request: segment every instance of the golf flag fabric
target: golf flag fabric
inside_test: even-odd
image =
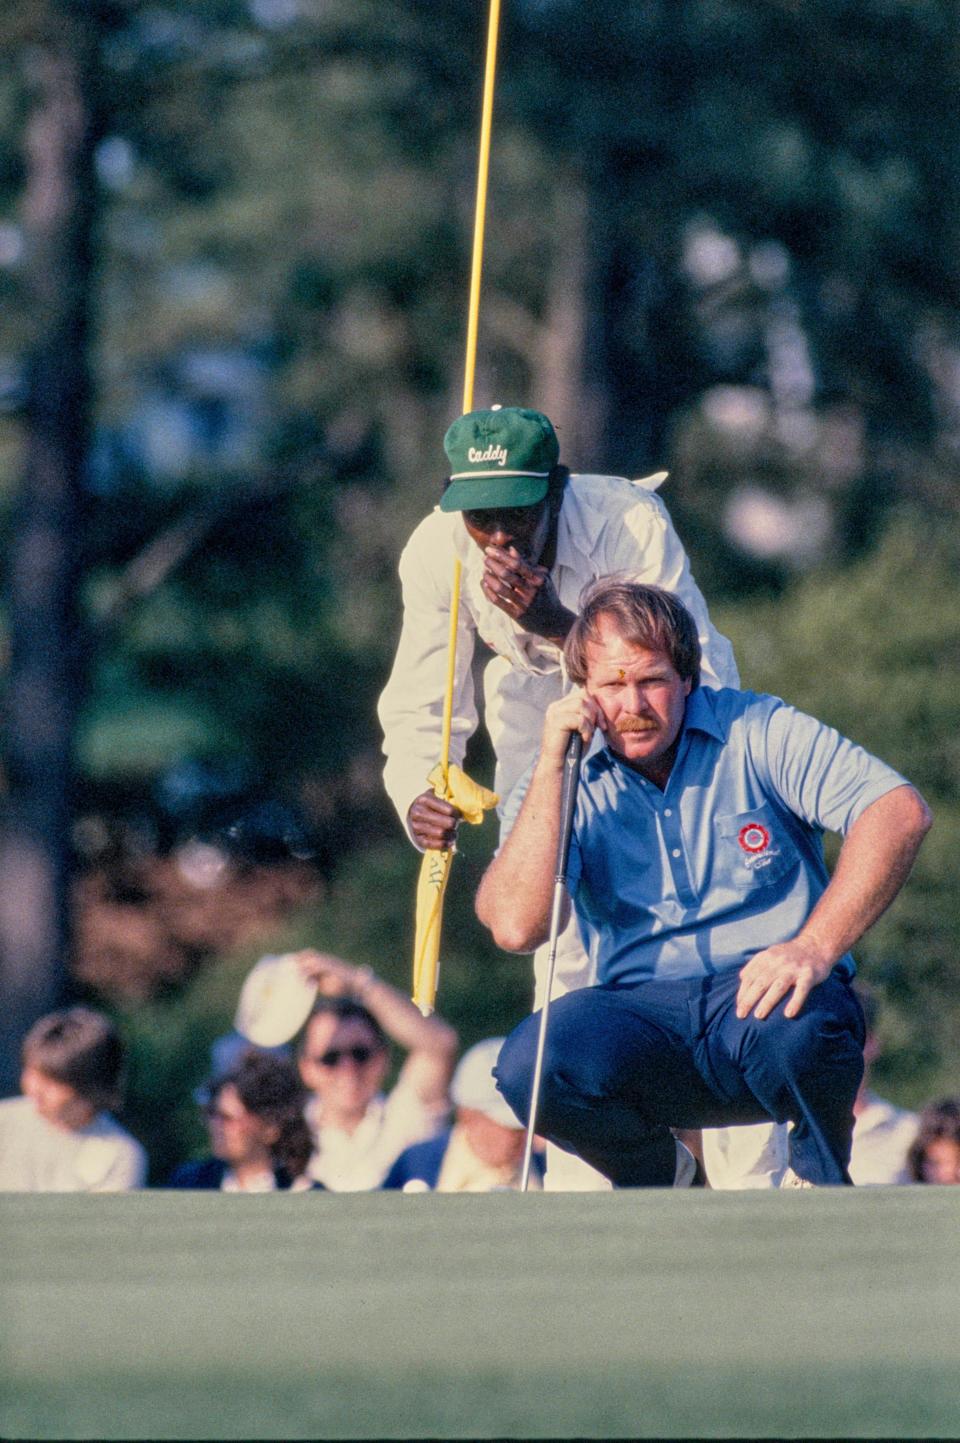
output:
[[[449,766],[446,787],[444,783],[442,764],[438,764],[428,776],[427,781],[433,787],[435,795],[453,803],[463,815],[464,819],[471,825],[479,825],[483,820],[484,813],[497,805],[499,798],[497,794],[475,782],[454,763]]]
[[[443,900],[453,854],[449,851],[428,850],[423,856],[417,890],[414,959],[413,1001],[425,1016],[433,1012],[436,995]],[[449,766],[445,785],[443,765],[437,764],[428,778],[435,794],[453,803],[463,814],[465,821],[474,825],[481,823],[485,812],[496,805],[498,798],[496,794],[473,781],[455,763]]]

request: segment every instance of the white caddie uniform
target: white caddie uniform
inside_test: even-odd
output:
[[[704,1168],[711,1187],[718,1190],[741,1190],[779,1187],[789,1165],[789,1124],[762,1123],[738,1128],[703,1130]],[[907,1165],[907,1153],[916,1133],[919,1120],[916,1114],[902,1109],[868,1091],[859,1110],[855,1115],[849,1169],[852,1182],[858,1187],[905,1184],[911,1181]]]
[[[545,708],[569,689],[560,648],[526,630],[487,599],[482,590],[484,554],[468,534],[458,513],[443,513],[438,507],[416,527],[399,560],[404,606],[402,630],[391,675],[377,707],[384,734],[385,787],[405,827],[410,804],[428,788],[427,776],[438,761],[447,673],[453,557],[461,559],[462,573],[449,760],[459,765],[480,718],[474,692],[474,656],[478,637],[494,654],[483,674],[485,723],[497,758],[494,786],[503,804],[538,752]],[[638,480],[588,474],[569,476],[558,520],[556,557],[550,574],[561,604],[577,613],[582,590],[597,578],[618,574],[633,581],[657,585],[677,595],[695,619],[703,652],[701,677],[705,685],[738,687],[739,679],[731,645],[712,625],[703,597],[692,576],[688,558],[656,489],[664,475]],[[553,997],[592,983],[595,977],[572,924],[559,939]],[[547,1186],[556,1185],[562,1157],[566,1191],[576,1186],[572,1171],[599,1176],[581,1162],[550,1148]],[[542,1001],[548,949],[542,946],[535,955],[536,1007]]]

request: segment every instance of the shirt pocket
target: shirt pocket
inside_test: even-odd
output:
[[[799,863],[799,852],[783,821],[769,805],[763,804],[748,811],[717,817],[715,821],[715,836],[714,882],[728,885],[741,892],[772,886],[794,869]]]

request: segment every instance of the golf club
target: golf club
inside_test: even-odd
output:
[[[528,1119],[520,1191],[527,1192],[536,1126],[543,1060],[550,1003],[564,900],[566,872],[573,824],[583,742],[580,731],[571,733],[565,752],[557,858],[550,924],[546,988],[541,1013]]]

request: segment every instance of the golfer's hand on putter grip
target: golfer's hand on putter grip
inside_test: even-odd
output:
[[[418,845],[424,850],[451,850],[456,842],[457,828],[463,815],[452,803],[437,797],[432,790],[423,793],[415,799],[408,811],[407,818],[410,829]]]
[[[763,1020],[792,989],[792,994],[784,1009],[784,1016],[792,1018],[799,1014],[811,990],[828,977],[835,960],[813,941],[801,936],[776,944],[758,953],[741,969],[736,1004],[737,1017],[744,1019],[751,1013],[759,1020]]]
[[[559,770],[563,769],[567,746],[572,732],[578,731],[583,738],[584,746],[588,745],[597,726],[605,730],[606,722],[597,705],[581,688],[577,687],[557,701],[550,704],[546,710],[541,748],[541,763]]]

